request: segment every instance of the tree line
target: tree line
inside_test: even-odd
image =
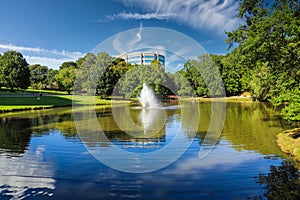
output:
[[[44,88],[64,90],[69,92],[73,91],[97,94],[102,96],[121,95],[127,98],[135,97],[139,94],[143,82],[148,83],[159,97],[163,98],[171,94],[186,96],[199,96],[208,97],[240,95],[248,91],[255,100],[271,102],[275,106],[284,105],[283,112],[284,117],[291,120],[300,120],[300,91],[299,87],[300,77],[300,5],[299,0],[276,0],[271,4],[266,0],[245,0],[240,2],[239,18],[243,19],[244,23],[235,30],[226,33],[228,37],[226,41],[231,51],[225,55],[200,55],[196,60],[187,60],[182,69],[173,74],[165,72],[159,62],[153,61],[150,66],[142,66],[132,65],[119,58],[115,58],[103,52],[96,55],[89,53],[75,62],[65,62],[56,71],[45,66],[37,65],[29,66],[21,54],[13,51],[6,52],[0,56],[0,85],[13,89],[31,87],[40,89]]]

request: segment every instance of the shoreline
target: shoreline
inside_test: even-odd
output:
[[[250,103],[255,102],[257,101],[252,101],[254,100],[250,97],[236,96],[232,96],[228,97],[208,97],[210,98],[202,97],[193,97],[185,98],[181,98],[181,100],[195,100],[199,102],[252,102]]]
[[[28,96],[0,96],[0,116],[4,114],[17,112],[26,111],[44,110],[63,107],[72,107],[74,102],[76,105],[83,106],[93,106],[110,105],[112,102],[112,100],[105,100],[94,96],[83,96],[61,95],[48,95],[46,96],[36,97]],[[115,102],[120,103],[129,103],[129,101],[119,100],[113,100]]]
[[[288,130],[282,132],[278,134],[277,135],[276,143],[279,147],[281,151],[291,156],[296,163],[300,164],[300,128],[296,128]]]
[[[37,100],[37,96],[32,96],[26,95],[22,96],[16,96],[10,95],[12,96],[1,95],[0,98],[1,102],[9,101],[10,97],[13,101],[20,100],[15,103],[10,104],[6,103],[0,105],[0,115],[3,114],[15,112],[26,111],[44,110],[62,107],[72,107],[72,101],[73,95],[48,95],[42,96],[40,100]],[[209,102],[246,102],[251,103],[255,102],[249,97],[234,96],[232,97],[222,97],[214,98],[194,97],[190,97],[186,98],[182,97],[178,101],[186,101]],[[80,105],[84,105],[88,106],[95,105],[107,105],[111,104],[111,100],[106,100],[95,98],[95,104],[92,102],[90,102],[90,97],[80,96],[78,100]],[[49,98],[58,98],[51,101],[47,104],[47,102],[42,105],[44,97]],[[134,101],[122,100],[114,100],[120,103],[131,103]],[[28,104],[28,101],[23,103],[28,98],[30,102]],[[60,101],[69,101],[66,103]]]

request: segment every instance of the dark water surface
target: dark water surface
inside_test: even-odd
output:
[[[286,157],[280,151],[275,142],[276,134],[291,127],[283,120],[273,108],[261,103],[227,103],[226,118],[222,132],[217,144],[205,159],[199,159],[198,155],[210,121],[211,110],[210,103],[196,103],[201,112],[200,124],[196,134],[191,136],[184,124],[188,124],[193,120],[193,116],[183,117],[183,107],[175,106],[166,108],[165,123],[156,136],[146,137],[137,134],[135,138],[120,130],[113,118],[110,107],[97,108],[97,118],[107,137],[120,148],[130,152],[146,153],[163,148],[174,139],[174,133],[180,128],[185,133],[185,137],[192,142],[189,148],[179,159],[162,169],[147,173],[127,173],[113,169],[101,163],[90,153],[92,146],[84,145],[76,130],[73,119],[71,108],[62,108],[44,111],[24,112],[0,116],[0,199],[160,199],[248,199],[267,198],[264,194],[272,192],[267,189],[266,185],[259,182],[259,176],[270,173],[270,166],[281,166]],[[141,109],[131,108],[131,116],[133,120],[147,127],[160,126],[155,122],[149,124],[148,115],[141,114]],[[108,148],[109,144],[99,143],[98,149]]]

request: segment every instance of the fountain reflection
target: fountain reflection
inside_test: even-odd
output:
[[[126,148],[139,148],[137,147],[150,148],[150,147],[157,148],[163,146],[166,139],[166,125],[165,127],[166,114],[165,110],[156,108],[154,109],[141,109],[140,107],[121,106],[114,108],[113,116],[107,117],[105,121],[102,119],[98,121],[103,131],[109,140],[110,141],[106,141],[102,137],[102,141],[97,140],[99,142],[112,143],[116,145],[121,145]],[[106,126],[109,124],[114,124],[113,127]],[[118,130],[115,130],[117,126]]]

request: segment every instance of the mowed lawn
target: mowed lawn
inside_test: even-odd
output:
[[[0,112],[7,112],[16,110],[29,109],[39,109],[52,107],[67,106],[71,106],[73,101],[77,104],[86,105],[104,105],[111,104],[111,101],[102,99],[98,98],[100,97],[88,96],[83,96],[61,95],[54,95],[52,96],[40,96],[42,97],[34,96],[0,96]]]

